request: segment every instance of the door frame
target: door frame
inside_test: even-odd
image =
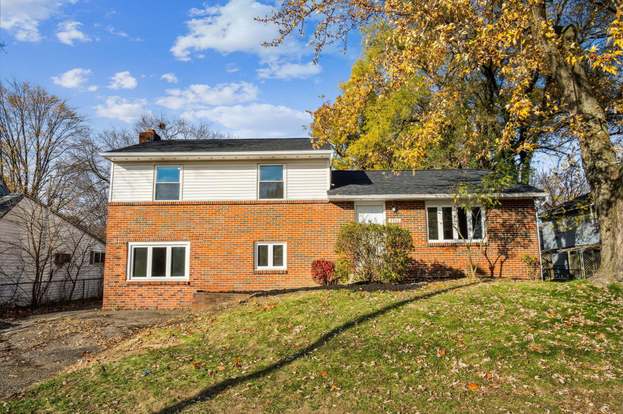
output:
[[[364,206],[377,206],[382,205],[383,209],[383,221],[382,225],[387,223],[387,219],[386,204],[385,200],[377,201],[369,200],[367,201],[355,201],[354,204],[355,222],[359,222],[358,218],[359,216],[358,208]]]

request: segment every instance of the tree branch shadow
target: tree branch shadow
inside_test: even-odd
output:
[[[391,311],[411,303],[430,298],[441,294],[475,285],[482,282],[476,281],[463,285],[450,287],[407,299],[399,301],[375,311],[362,315],[339,326],[331,330],[320,337],[315,341],[304,348],[275,362],[262,369],[243,375],[226,379],[222,381],[207,387],[188,399],[183,400],[161,409],[158,413],[163,414],[176,413],[196,403],[209,400],[224,392],[229,389],[245,382],[261,378],[292,363],[297,360],[306,356],[320,348],[333,339],[342,333],[360,324],[383,315]]]

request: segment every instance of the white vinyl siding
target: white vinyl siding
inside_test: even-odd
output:
[[[191,201],[212,200],[244,200],[255,199],[256,195],[257,177],[257,163],[253,162],[207,162],[203,163],[187,163],[184,167],[185,174],[183,186],[183,199]]]
[[[152,201],[154,173],[154,167],[152,163],[113,163],[114,170],[113,174],[112,197],[112,201]]]
[[[28,199],[24,198],[0,219],[0,286],[0,301],[0,305],[14,305],[25,306],[31,304],[31,285],[27,285],[35,281],[35,273],[27,240],[32,235],[27,228],[31,223],[32,212],[36,205]],[[77,240],[81,243],[80,252],[88,246],[88,251],[84,251],[83,265],[77,278],[76,287],[71,298],[69,298],[69,284],[64,282],[65,270],[52,273],[45,272],[52,277],[47,290],[43,296],[42,303],[54,302],[64,300],[89,298],[98,296],[101,284],[97,279],[103,277],[103,264],[90,264],[90,250],[105,252],[105,245],[62,219],[54,214],[50,214],[55,233],[67,235],[64,240],[54,240],[58,247],[54,253],[68,253],[75,249]],[[18,282],[26,285],[16,286]],[[60,232],[56,226],[62,226]]]
[[[287,200],[326,200],[330,182],[330,174],[329,161],[325,159],[311,159],[309,160],[231,161],[207,161],[179,162],[174,165],[181,165],[183,170],[182,185],[182,201],[236,200],[258,200],[258,165],[267,164],[284,164],[285,184],[285,195]],[[143,163],[114,163],[114,169],[111,201],[153,201],[154,181],[154,162]]]
[[[287,163],[286,174],[287,189],[286,194],[287,199],[297,200],[326,199],[330,176],[329,160],[302,160],[300,161]]]

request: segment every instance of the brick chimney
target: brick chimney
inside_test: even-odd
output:
[[[150,142],[160,141],[161,137],[158,135],[154,129],[147,129],[146,131],[142,132],[139,133],[139,144],[142,144]]]

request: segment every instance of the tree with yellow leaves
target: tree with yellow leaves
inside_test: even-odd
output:
[[[417,77],[429,85],[430,101],[422,115],[424,130],[401,143],[403,150],[401,156],[409,166],[425,155],[421,149],[442,139],[444,126],[454,124],[456,102],[465,100],[466,89],[475,85],[465,81],[476,80],[481,86],[474,96],[490,94],[491,110],[470,119],[482,122],[482,127],[475,122],[467,134],[474,140],[493,138],[498,153],[509,151],[528,158],[538,144],[534,139],[545,135],[574,137],[577,141],[584,169],[599,217],[602,245],[602,260],[597,281],[623,280],[623,255],[618,251],[623,244],[623,168],[613,145],[612,131],[621,126],[622,92],[623,6],[612,0],[425,0],[283,0],[275,14],[264,19],[280,26],[280,37],[274,40],[276,45],[294,31],[312,25],[313,31],[312,46],[318,54],[329,44],[344,40],[350,31],[380,23],[391,31],[385,39],[383,52],[378,54],[377,61],[391,89],[398,90]],[[502,127],[494,138],[489,134],[481,134],[481,129],[500,123]]]

